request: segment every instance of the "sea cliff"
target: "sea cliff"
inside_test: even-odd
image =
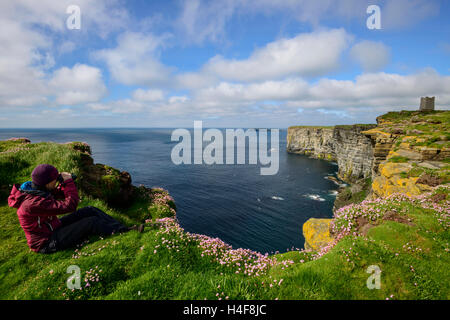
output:
[[[358,203],[364,200],[382,199],[395,194],[401,194],[409,197],[416,196],[432,191],[435,187],[450,183],[450,168],[449,164],[450,154],[450,111],[404,111],[388,113],[377,118],[377,124],[327,127],[289,127],[287,138],[287,152],[303,154],[316,158],[336,161],[339,167],[338,172],[338,177],[345,182],[352,183],[350,187],[340,189],[335,202],[334,212],[343,207],[352,203]],[[314,245],[313,238],[323,238],[316,234],[324,231],[304,229],[304,234],[309,247],[317,249],[323,246],[322,242]],[[314,225],[309,223],[306,227]]]
[[[293,153],[305,154],[315,158],[336,161],[339,168],[338,177],[347,182],[353,182],[357,180],[370,177],[373,163],[373,147],[372,140],[360,132],[376,127],[375,123],[374,125],[360,125],[325,127],[289,127],[287,137],[287,151]]]

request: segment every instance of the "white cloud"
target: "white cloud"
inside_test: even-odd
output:
[[[217,125],[226,126],[232,123],[236,126],[251,120],[280,126],[299,123],[317,124],[351,122],[373,122],[376,116],[389,111],[407,109],[411,110],[418,109],[421,95],[436,96],[436,104],[438,108],[448,108],[450,104],[450,76],[442,76],[430,68],[417,74],[405,75],[382,73],[365,73],[352,80],[323,79],[311,84],[299,78],[291,78],[283,80],[252,83],[238,83],[222,82],[217,85],[193,91],[191,96],[168,96],[164,100],[149,103],[127,100],[108,103],[108,107],[95,107],[91,108],[114,113],[137,113],[149,115],[153,118],[158,117],[162,114],[178,121],[177,123],[189,124],[196,119],[226,119],[230,122],[218,122]]]
[[[385,29],[404,28],[418,23],[427,18],[434,16],[439,13],[440,5],[438,1],[416,0],[391,0],[386,2],[386,4],[382,6],[382,28]]]
[[[0,5],[0,18],[12,17],[23,25],[30,26],[34,24],[43,25],[54,31],[60,32],[67,31],[66,26],[66,21],[69,16],[66,12],[67,7],[71,5],[76,5],[80,7],[81,19],[81,32],[87,32],[104,37],[112,32],[125,27],[129,21],[128,13],[120,4],[118,0],[98,0],[94,1],[86,0],[60,0],[56,1],[52,0],[41,0],[37,2],[34,0],[17,0],[15,1],[2,1]]]
[[[183,36],[185,42],[201,43],[205,41],[209,41],[216,42],[225,40],[225,29],[233,17],[250,16],[261,14],[267,16],[282,13],[293,19],[318,25],[321,20],[325,18],[336,17],[361,17],[365,15],[366,1],[356,0],[344,0],[340,1],[328,0],[285,0],[281,1],[265,0],[227,0],[219,1],[197,0],[183,2],[181,13],[175,23],[176,27]]]
[[[5,18],[0,18],[1,23],[0,34],[0,106],[27,106],[46,102],[45,95],[48,91],[44,82],[45,70],[48,65],[49,57],[43,53],[51,47],[51,42],[49,38],[33,30],[27,30],[19,23],[13,19]]]
[[[310,33],[302,33],[293,38],[287,39],[282,39],[269,43],[263,48],[255,50],[249,58],[245,60],[228,60],[220,56],[216,56],[209,60],[205,67],[205,71],[215,74],[225,79],[243,81],[258,81],[270,79],[276,79],[281,77],[293,75],[312,76],[322,75],[339,68],[339,60],[342,53],[348,46],[351,40],[351,36],[342,29],[334,29],[336,30],[314,32]]]
[[[239,84],[223,82],[216,86],[198,90],[195,94],[195,98],[199,101],[212,101],[216,100],[220,101],[229,102],[257,101],[272,100],[289,100],[305,94],[308,89],[308,83],[304,80],[292,78],[281,81],[269,81],[258,83],[246,84]]]
[[[447,108],[450,104],[450,76],[443,76],[431,69],[412,75],[403,75],[383,73],[369,73],[358,76],[354,81],[346,80],[323,79],[314,84],[310,84],[300,79],[290,79],[279,81],[269,81],[261,83],[243,84],[236,84],[223,82],[216,86],[199,90],[194,95],[193,99],[186,104],[176,104],[170,103],[165,107],[173,114],[188,114],[193,117],[197,114],[213,114],[225,116],[238,115],[243,113],[260,114],[261,110],[277,112],[286,114],[286,120],[300,109],[320,109],[322,113],[345,115],[347,117],[351,115],[362,120],[374,115],[393,110],[410,109],[418,109],[421,96],[436,96],[436,106]],[[278,101],[278,103],[267,105],[266,101]]]
[[[355,60],[360,64],[364,71],[371,72],[379,71],[383,69],[390,61],[390,48],[381,42],[367,41],[363,41],[358,43],[353,46],[350,52],[351,57]]]
[[[164,92],[161,90],[156,90],[148,89],[150,90],[136,89],[132,94],[133,99],[140,101],[147,102],[159,101],[164,99]]]
[[[0,1],[0,108],[6,108],[11,106],[24,107],[43,105],[49,103],[49,95],[53,94],[52,89],[48,87],[49,69],[55,65],[54,52],[64,53],[73,49],[72,41],[63,41],[61,45],[54,40],[64,38],[63,33],[67,31],[65,24],[67,18],[66,9],[68,5],[75,3],[71,0],[63,0],[59,1],[43,0],[38,2],[31,0],[19,0],[15,1]],[[100,1],[77,0],[76,4],[80,6],[82,13],[82,32],[104,36],[126,24],[126,11],[118,7],[116,1],[98,0]]]
[[[404,76],[396,74],[378,73],[364,74],[356,77],[355,81],[343,80],[322,79],[316,84],[311,86],[308,95],[299,98],[292,104],[299,107],[311,107],[316,108],[321,107],[340,108],[345,109],[355,107],[363,108],[368,107],[377,109],[380,108],[418,107],[420,96],[436,96],[437,104],[443,106],[450,104],[450,76],[442,76],[432,69],[427,69],[417,74]]]
[[[106,103],[90,103],[86,106],[93,111],[106,111],[117,114],[123,114],[140,113],[144,111],[146,105],[141,102],[130,99],[123,99],[121,100],[113,101]]]
[[[59,46],[57,50],[58,54],[64,54],[72,52],[76,48],[76,44],[72,41],[63,41]]]
[[[128,85],[159,85],[168,83],[170,74],[173,70],[158,61],[158,57],[157,50],[164,45],[164,41],[171,36],[167,35],[157,36],[150,34],[146,34],[130,32],[125,32],[118,37],[117,42],[118,44],[116,48],[96,51],[93,55],[97,59],[105,61],[113,77],[119,82]]]
[[[207,87],[217,82],[218,80],[217,76],[208,72],[204,70],[197,72],[187,72],[175,75],[174,78],[174,83],[175,87],[182,89],[198,89]]]
[[[170,98],[169,96],[168,102],[171,103],[184,103],[190,100],[189,99],[187,96],[171,96]]]
[[[228,21],[233,15],[238,8],[240,0],[209,1],[206,5],[204,1],[197,0],[193,0],[183,2],[183,7],[180,15],[174,24],[176,29],[183,35],[182,40],[187,42],[191,42],[199,44],[206,40],[215,41],[223,39],[225,32],[225,26]]]
[[[75,105],[90,102],[98,101],[105,95],[107,91],[102,79],[101,71],[97,68],[81,64],[77,64],[72,68],[63,67],[55,71],[52,78],[49,82],[49,85],[56,97],[56,103],[62,105]]]
[[[225,30],[233,18],[238,19],[242,16],[264,15],[269,17],[282,13],[287,20],[291,19],[310,24],[315,27],[321,26],[323,22],[338,21],[347,23],[351,19],[355,19],[363,25],[368,16],[366,10],[368,6],[376,3],[372,0],[285,0],[281,1],[267,0],[227,0],[219,1],[199,0],[183,1],[181,12],[175,23],[176,28],[183,35],[182,39],[186,42],[199,43],[206,41],[225,41]],[[420,0],[386,0],[379,4],[382,10],[382,29],[391,29],[407,27],[418,23],[437,14],[440,6],[438,1]]]

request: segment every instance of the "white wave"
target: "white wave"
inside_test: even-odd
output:
[[[276,196],[275,196],[270,197],[274,200],[284,200],[284,198]]]
[[[315,194],[306,194],[305,196],[313,200],[318,201],[324,201],[326,200],[319,195]]]
[[[330,190],[330,195],[335,196],[337,196],[338,192],[337,190]]]
[[[336,180],[332,175],[328,175],[323,178],[333,182],[334,183],[338,186],[342,187],[343,186],[348,186],[344,183],[341,183],[337,181]]]

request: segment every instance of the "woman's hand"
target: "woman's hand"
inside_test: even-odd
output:
[[[64,181],[69,180],[67,179],[72,179],[72,177],[71,173],[66,172],[62,172],[60,173]]]

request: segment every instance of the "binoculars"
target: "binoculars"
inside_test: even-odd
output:
[[[64,181],[64,179],[63,179],[61,174],[59,174],[57,178],[57,180],[59,183],[63,183]],[[75,174],[71,174],[73,180],[75,180],[77,177]]]

